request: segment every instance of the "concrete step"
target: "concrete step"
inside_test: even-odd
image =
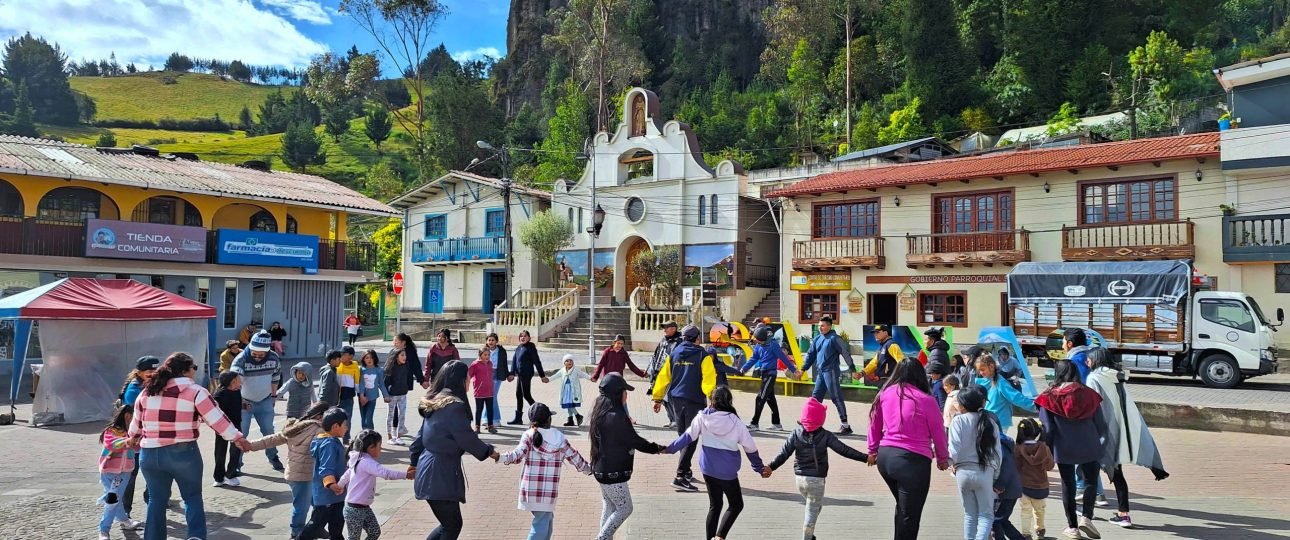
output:
[[[616,333],[620,333],[629,332],[631,328],[630,325],[604,325],[597,323],[594,328],[595,332]],[[584,333],[594,330],[592,327],[585,325],[575,325],[564,328],[564,333],[571,333],[575,332]]]
[[[585,338],[580,339],[565,337],[558,338],[554,338],[543,343],[548,346],[574,350],[586,348],[588,342]],[[614,344],[609,340],[596,340],[595,348],[598,352]],[[631,343],[627,342],[625,345],[627,349],[631,349]]]

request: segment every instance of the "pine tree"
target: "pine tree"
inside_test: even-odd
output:
[[[31,137],[38,137],[39,135],[34,122],[34,113],[33,108],[28,96],[28,88],[25,82],[19,85],[15,101],[15,108],[12,122],[9,125],[7,130],[9,134]]]
[[[326,155],[322,148],[322,140],[307,122],[294,122],[283,135],[280,155],[286,164],[293,169],[302,172],[310,165],[323,165],[326,161]]]
[[[390,136],[392,125],[392,120],[390,114],[386,108],[382,107],[373,107],[366,116],[365,131],[367,138],[373,142],[379,152],[381,144]]]

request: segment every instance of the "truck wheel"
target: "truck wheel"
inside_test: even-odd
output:
[[[1200,364],[1200,377],[1206,386],[1216,388],[1229,389],[1238,385],[1242,379],[1241,373],[1234,360],[1228,355],[1219,353],[1207,356]]]

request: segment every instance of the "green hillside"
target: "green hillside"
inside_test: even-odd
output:
[[[269,93],[277,92],[280,87],[250,84],[222,79],[214,75],[191,73],[147,72],[115,77],[70,77],[70,83],[73,89],[84,93],[94,100],[97,108],[96,119],[157,120],[164,117],[187,119],[213,116],[217,114],[226,121],[236,122],[239,113],[243,106],[249,106],[253,113]]]

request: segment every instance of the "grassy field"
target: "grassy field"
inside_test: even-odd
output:
[[[59,126],[41,125],[38,130],[43,134],[58,137],[68,142],[83,144],[94,146],[101,134],[111,132],[117,140],[117,147],[127,147],[135,144],[153,146],[164,144],[209,144],[226,142],[245,138],[244,131],[214,132],[174,131],[153,129],[115,128],[102,128],[86,126]]]
[[[249,84],[226,80],[214,75],[190,73],[148,72],[116,77],[71,77],[70,82],[73,89],[83,92],[93,98],[97,107],[96,119],[157,120],[164,117],[187,119],[218,115],[226,121],[236,122],[243,105],[249,106],[254,113],[267,95],[276,92],[281,87]],[[165,84],[165,79],[173,79],[175,84]]]

